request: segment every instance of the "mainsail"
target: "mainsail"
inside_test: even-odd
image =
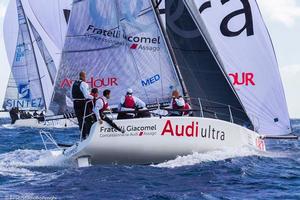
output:
[[[277,134],[287,134],[291,132],[290,122],[287,105],[276,58],[270,38],[257,4],[255,0],[183,0],[198,28],[209,42],[212,48],[212,52],[230,77],[233,85],[248,115],[251,119],[255,128],[259,133],[276,135]]]
[[[32,39],[30,33],[29,26],[25,16],[21,1],[17,0],[17,8],[19,28],[19,32],[17,41],[17,45],[13,62],[12,69],[6,94],[3,107],[5,109],[9,109],[13,107],[17,107],[21,109],[41,109],[45,106],[43,90],[41,84],[39,72],[32,43]]]
[[[135,94],[147,103],[152,104],[156,103],[164,98],[170,97],[172,90],[177,89],[182,93],[182,88],[174,67],[152,6],[149,0],[83,0],[81,1],[74,1],[66,40],[64,47],[61,64],[55,86],[54,95],[50,108],[55,113],[64,113],[68,108],[66,101],[71,98],[70,91],[73,81],[77,79],[80,71],[85,70],[87,73],[87,81],[91,87],[95,87],[99,88],[101,93],[104,89],[109,89],[112,91],[110,103],[113,105],[119,105],[121,95],[125,95],[127,88],[132,88]]]
[[[209,45],[198,29],[191,16],[181,0],[167,0],[163,1],[156,1],[155,5],[159,7],[159,11],[164,25],[167,31],[171,45],[176,57],[177,63],[189,94],[190,95],[193,109],[198,109],[201,105],[203,109],[203,115],[206,117],[216,117],[228,121],[233,121],[238,124],[252,128],[252,123],[246,113],[243,106],[231,84],[223,69],[217,61],[212,53]]]

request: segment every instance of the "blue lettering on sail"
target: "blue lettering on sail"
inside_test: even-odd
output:
[[[142,80],[141,82],[143,87],[145,87],[153,84],[160,80],[160,75],[158,74],[145,80]]]
[[[23,51],[22,45],[18,45],[16,49],[15,58],[15,60],[16,62],[20,62],[23,56],[24,57],[25,56],[24,49]]]
[[[43,99],[41,98],[38,98],[34,99],[7,99],[5,102],[4,106],[6,109],[10,109],[14,107],[23,108],[43,108],[44,106]]]
[[[30,99],[30,85],[28,84],[20,84],[18,88],[18,90],[20,97],[18,98],[23,99]]]

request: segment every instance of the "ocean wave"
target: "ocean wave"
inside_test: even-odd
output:
[[[24,177],[31,178],[38,175],[44,175],[36,170],[31,169],[33,168],[40,167],[63,167],[70,166],[70,163],[65,162],[58,156],[54,155],[51,151],[43,150],[16,150],[16,151],[0,154],[0,175],[4,176],[15,177]]]
[[[189,155],[183,156],[179,156],[175,159],[151,166],[155,167],[164,168],[174,168],[188,166],[209,162],[215,162],[233,158],[242,157],[254,156],[278,158],[281,157],[289,157],[290,155],[280,152],[273,152],[269,151],[263,152],[252,149],[245,147],[246,148],[236,149],[230,149],[230,148],[222,150],[213,151],[205,153],[199,153],[195,152]]]

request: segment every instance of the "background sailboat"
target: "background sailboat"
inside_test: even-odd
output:
[[[65,36],[65,31],[67,27],[67,22],[68,18],[67,11],[72,3],[66,4],[66,1],[59,1],[47,2],[49,6],[39,4],[45,2],[30,0],[17,0],[11,1],[7,13],[4,26],[6,47],[8,56],[12,69],[4,102],[3,109],[9,110],[15,106],[21,110],[48,110],[53,91],[53,86],[60,61],[62,48]],[[17,41],[14,40],[16,35]],[[53,30],[54,27],[58,30]]]

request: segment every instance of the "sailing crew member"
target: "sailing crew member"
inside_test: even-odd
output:
[[[172,99],[170,105],[172,109],[174,109],[173,111],[169,111],[169,116],[186,116],[192,114],[188,111],[184,111],[184,112],[178,110],[182,109],[186,110],[190,110],[191,108],[191,107],[184,99],[180,94],[178,90],[174,90],[172,93]]]
[[[80,132],[82,129],[82,137],[85,138],[88,134],[87,130],[87,126],[82,127],[85,110],[85,106],[86,100],[91,100],[95,97],[91,96],[89,90],[89,86],[86,82],[86,73],[85,71],[81,71],[79,74],[79,80],[77,80],[73,83],[72,88],[73,107],[78,121]]]
[[[18,113],[18,109],[16,108],[12,108],[9,112],[11,119],[11,124],[14,124],[16,121],[17,120],[19,119]]]
[[[104,111],[111,111],[109,106],[108,101],[110,99],[110,95],[111,91],[109,90],[105,90],[103,91],[103,95],[102,97],[98,97],[98,89],[93,87],[91,95],[94,96],[94,106],[93,111],[95,115],[97,121],[101,124],[103,123],[103,121],[107,122],[110,126],[119,131],[123,133],[126,132],[120,128],[108,117],[104,114]]]
[[[119,105],[119,111],[134,111],[147,108],[146,107],[146,105],[142,100],[135,96],[133,96],[133,90],[129,88],[127,91],[126,95],[121,98],[121,101]],[[119,113],[117,118],[120,119],[128,119],[144,117],[149,117],[151,113],[147,112],[141,112],[136,115],[135,113]]]
[[[33,114],[33,117],[36,118],[38,117],[38,114],[36,110],[35,110]]]

